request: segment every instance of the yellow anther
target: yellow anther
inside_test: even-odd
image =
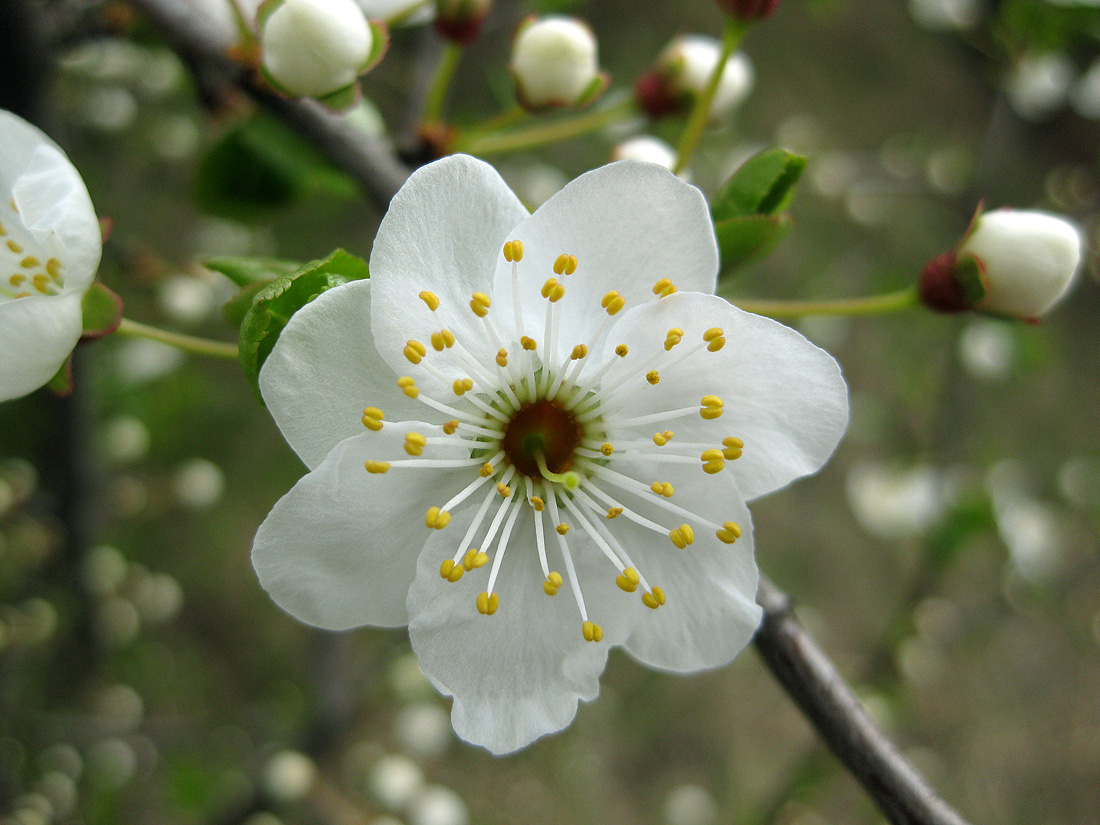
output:
[[[453,383],[453,391],[457,396],[461,396],[473,388],[473,381],[468,378],[463,379],[456,379]]]
[[[463,557],[462,566],[468,571],[482,567],[490,560],[486,553],[477,551],[477,548],[470,548]]]
[[[551,571],[543,584],[543,588],[546,595],[551,596],[556,595],[563,582],[561,574],[555,571]]]
[[[502,482],[497,484],[497,492],[501,497],[506,498],[511,495],[511,488]]]
[[[628,348],[625,344],[621,344],[616,347],[615,352],[619,357],[625,357],[628,353]]]
[[[523,259],[524,251],[523,243],[518,240],[513,240],[505,243],[503,250],[505,259],[510,262],[518,262]]]
[[[725,332],[720,328],[710,328],[703,333],[703,340],[709,343],[714,340],[723,336]]]
[[[458,419],[453,419],[453,420],[446,422],[441,426],[445,434],[450,435],[455,433],[460,423]]]
[[[658,446],[663,446],[669,442],[673,437],[674,435],[673,431],[667,430],[653,435],[653,442]]]
[[[0,237],[6,236],[7,235],[7,231],[2,222],[0,222]]]
[[[49,294],[51,287],[51,281],[45,274],[37,274],[32,277],[32,282],[36,290],[44,294]]]
[[[433,347],[436,351],[442,351],[453,346],[456,340],[454,334],[447,328],[437,332],[433,332],[430,339]]]
[[[456,564],[452,559],[448,559],[442,562],[440,569],[440,573],[441,577],[453,583],[459,581],[466,570],[462,564]]]
[[[521,336],[520,342],[523,349],[529,351],[533,351],[537,348],[537,344],[535,340],[527,336]]]
[[[669,536],[673,544],[678,548],[682,549],[694,542],[694,534],[692,529],[688,524],[683,524],[669,532]]]
[[[674,495],[674,488],[672,484],[668,482],[664,482],[654,481],[650,488],[654,493],[670,498]]]
[[[546,280],[541,290],[542,296],[548,299],[551,303],[559,301],[565,295],[565,289],[563,285],[559,283],[556,279],[551,278]]]
[[[643,593],[642,598],[643,604],[652,609],[656,609],[666,603],[666,597],[662,588],[658,587],[654,587],[650,592]]]
[[[11,275],[9,279],[9,283],[14,287],[18,287],[22,285],[27,280],[27,276],[21,273],[16,273]]]
[[[404,349],[404,355],[412,364],[419,364],[426,353],[426,348],[421,342],[414,340],[409,340]]]
[[[707,349],[711,352],[716,352],[722,349],[726,343],[726,339],[724,337],[720,337],[708,343]]]
[[[404,448],[407,454],[411,456],[418,456],[422,455],[426,443],[426,439],[422,434],[411,432],[406,434]]]
[[[490,594],[487,592],[483,592],[477,596],[476,605],[479,612],[484,615],[491,615],[495,613],[499,605],[499,597],[497,593]]]
[[[734,437],[729,437],[722,440],[723,448],[723,457],[728,460],[735,460],[741,457],[743,450],[744,444],[741,439]]]
[[[570,529],[569,525],[565,523],[562,523],[557,525],[555,529],[558,534],[563,536],[567,534]]]
[[[542,512],[545,508],[545,503],[542,498],[537,496],[532,496],[529,500],[533,507],[537,512]]]
[[[13,240],[9,239],[6,243],[7,247],[15,254],[22,254],[23,250],[23,247]]]
[[[657,370],[650,370],[646,375],[646,379],[649,384],[654,385],[658,384],[660,380],[659,374]]]
[[[736,522],[728,521],[724,523],[722,528],[716,532],[716,536],[723,542],[728,544],[732,544],[742,535],[742,531],[740,527]]]
[[[706,420],[711,420],[719,418],[722,415],[724,403],[721,399],[713,395],[703,396],[700,402],[701,406],[700,413],[701,417]]]
[[[669,351],[675,346],[681,342],[684,332],[682,328],[670,328],[666,334],[666,338],[664,344],[665,351]]]
[[[501,367],[506,367],[508,363],[508,354],[506,349],[502,348],[498,351],[495,359],[497,364]]]
[[[474,292],[469,306],[476,316],[481,317],[485,317],[491,304],[490,298],[485,293],[479,292]]]
[[[382,429],[383,425],[384,413],[381,409],[373,407],[368,407],[363,410],[362,424],[367,428],[373,431],[378,431]]]
[[[653,293],[661,298],[666,297],[676,292],[676,288],[670,279],[666,278],[662,278],[655,283],[652,289]]]
[[[31,256],[26,256],[20,263],[20,267],[27,269],[35,269],[41,266],[41,262],[37,257]]]
[[[614,451],[614,447],[610,442],[606,442],[600,446],[600,452],[605,456],[611,456]]]
[[[706,462],[719,461],[724,459],[724,456],[721,450],[717,449],[708,449],[701,454],[700,457],[701,461]]]
[[[601,305],[605,310],[609,316],[613,316],[623,309],[625,305],[625,300],[618,291],[610,291],[604,295],[601,301]]]
[[[419,297],[428,307],[433,312],[437,310],[440,304],[440,300],[435,293],[426,290],[419,293]]]
[[[397,383],[407,397],[415,399],[419,394],[419,390],[416,386],[415,381],[410,377],[406,376],[400,378]]]
[[[573,360],[578,360],[586,357],[588,353],[588,347],[584,344],[578,344],[572,349],[570,357]]]
[[[365,462],[365,467],[368,473],[375,474],[384,474],[390,469],[390,465],[388,462],[382,461],[369,460]]]
[[[46,270],[50,277],[56,280],[60,278],[61,262],[56,258],[51,258],[47,260],[46,266]]]
[[[603,631],[600,625],[586,619],[582,624],[582,635],[585,640],[591,642],[600,642],[603,638]]]
[[[578,264],[578,260],[575,256],[563,253],[558,256],[554,263],[553,270],[557,275],[570,275],[575,272]]]
[[[640,581],[639,575],[636,569],[632,567],[624,568],[622,573],[617,576],[615,581],[619,588],[626,592],[635,592]]]
[[[716,474],[720,472],[724,469],[725,465],[724,459],[720,459],[713,461],[705,462],[702,466],[703,471],[708,474]]]
[[[487,462],[483,464],[479,471],[480,477],[487,478],[493,475],[494,471],[493,465]]]
[[[425,518],[425,523],[427,527],[434,529],[442,529],[448,525],[451,519],[451,515],[449,511],[441,511],[439,507],[432,507],[428,509]]]
[[[623,507],[613,507],[608,509],[606,516],[607,519],[613,519],[621,515],[623,511]]]

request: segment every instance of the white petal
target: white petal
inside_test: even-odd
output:
[[[760,497],[820,468],[831,454],[847,426],[847,389],[835,360],[793,330],[773,320],[743,312],[719,297],[680,292],[627,313],[608,335],[604,358],[614,358],[613,345],[626,343],[630,352],[604,381],[613,382],[628,373],[635,373],[634,383],[618,395],[623,412],[615,418],[643,415],[697,405],[704,395],[716,395],[725,401],[722,417],[708,421],[696,415],[636,428],[635,437],[645,437],[670,428],[680,441],[707,442],[719,447],[723,438],[734,435],[745,442],[743,457],[726,465],[747,501]],[[727,343],[717,354],[704,350],[669,370],[661,369],[687,347],[695,347],[705,330],[714,327],[723,329]],[[665,335],[671,327],[684,329],[683,341],[667,353],[664,348]],[[661,383],[651,387],[645,380],[646,372],[656,368]]]
[[[370,325],[371,280],[361,280],[328,290],[294,314],[259,373],[260,391],[284,437],[307,466],[314,469],[339,441],[365,431],[361,422],[365,406],[382,408],[388,422],[435,416],[425,406],[406,397],[396,386],[397,377],[376,351]]]
[[[574,254],[579,261],[575,274],[557,278],[565,283],[566,293],[556,307],[561,321],[556,358],[564,357],[576,343],[586,343],[602,315],[601,298],[612,289],[624,295],[628,309],[652,297],[652,285],[661,278],[670,278],[680,290],[714,292],[718,267],[718,254],[707,204],[700,191],[658,166],[634,161],[619,161],[584,174],[567,185],[511,233],[524,244],[524,259],[519,265],[522,299],[529,317],[543,319],[546,302],[539,293],[546,279],[555,276],[551,268],[560,253]],[[497,262],[494,301],[505,307],[511,307],[511,266],[500,257]],[[543,337],[540,322],[535,329],[523,331],[538,341]]]
[[[378,349],[398,375],[411,374],[424,386],[437,390],[442,386],[422,371],[415,372],[402,353],[407,340],[415,338],[427,346],[431,333],[448,327],[467,347],[481,354],[497,351],[488,344],[482,323],[468,307],[475,290],[492,295],[494,269],[509,231],[527,216],[527,211],[491,166],[467,156],[456,154],[418,169],[394,198],[379,228],[370,260],[373,288],[372,324]],[[418,296],[424,290],[434,292],[440,300],[439,310],[432,312]],[[453,379],[462,373],[450,366],[450,356],[439,365]]]
[[[575,543],[578,571],[591,618],[604,626],[604,642],[586,643],[581,633],[582,619],[567,583],[551,598],[541,589],[544,578],[536,555],[532,514],[525,505],[503,561],[495,589],[501,601],[496,614],[484,617],[476,609],[476,596],[485,589],[491,565],[466,573],[456,584],[440,578],[440,562],[456,553],[455,541],[460,540],[471,519],[471,506],[442,533],[431,537],[422,554],[408,600],[411,640],[422,670],[442,693],[455,696],[451,719],[458,736],[498,754],[514,751],[542,736],[565,728],[574,718],[578,700],[591,701],[597,694],[609,647],[623,638],[628,628],[613,618],[605,624],[601,607],[617,597],[628,598],[612,584],[615,572],[584,540],[569,533],[571,551]],[[550,532],[551,568],[565,573],[557,555],[556,537]]]
[[[27,394],[48,382],[61,367],[76,344],[82,332],[81,305],[82,294],[74,292],[57,296],[34,296],[0,302],[0,401],[17,398]]]
[[[319,466],[305,476],[275,506],[256,534],[251,557],[261,583],[280,607],[307,624],[337,630],[363,625],[398,626],[407,623],[406,594],[415,572],[417,556],[432,531],[425,526],[425,513],[430,506],[441,504],[467,481],[471,472],[393,467],[386,474],[370,474],[364,468],[364,461],[405,459],[403,435],[414,431],[429,437],[442,434],[438,427],[415,422],[404,422],[346,439],[336,446]],[[428,446],[424,457],[454,457],[457,451]]]
[[[386,21],[395,16],[402,14],[415,5],[420,5],[419,9],[402,23],[406,25],[422,24],[430,21],[434,16],[434,3],[424,3],[417,0],[357,0],[358,4],[368,19],[372,21]]]

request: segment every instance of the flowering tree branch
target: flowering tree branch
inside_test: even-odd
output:
[[[929,787],[923,778],[874,725],[856,697],[825,653],[800,625],[793,612],[790,597],[762,576],[757,598],[764,611],[763,621],[754,640],[755,646],[769,668],[836,755],[870,794],[890,821],[896,825],[966,825],[965,821]]]

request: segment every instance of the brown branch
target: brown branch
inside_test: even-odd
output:
[[[894,825],[967,825],[965,821],[929,787],[923,778],[874,725],[852,691],[824,652],[805,631],[794,616],[790,598],[763,576],[759,585],[757,600],[764,610],[764,618],[753,643],[767,665],[803,713],[812,723],[834,754],[852,773]]]
[[[344,119],[311,100],[294,100],[283,98],[263,86],[253,71],[229,57],[231,42],[190,4],[181,0],[128,0],[132,6],[147,17],[187,64],[207,82],[216,81],[242,90],[309,140],[334,163],[355,178],[369,197],[383,209],[409,175],[409,170],[395,156],[392,145],[386,140],[366,135]]]

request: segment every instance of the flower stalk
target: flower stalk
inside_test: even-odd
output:
[[[446,98],[465,47],[461,44],[448,40],[444,45],[443,52],[438,63],[426,96],[422,120],[422,128],[432,128],[437,127],[442,123],[444,106]]]
[[[731,299],[731,303],[748,312],[775,318],[788,318],[814,315],[823,316],[853,317],[878,315],[901,311],[918,306],[920,302],[917,287],[907,287],[901,290],[880,295],[841,299],[793,301],[775,300]]]
[[[580,116],[557,120],[546,124],[499,132],[471,131],[459,137],[454,148],[455,152],[463,152],[478,156],[487,156],[531,149],[580,136],[609,126],[636,113],[636,105],[632,97],[627,96],[615,103]]]
[[[175,333],[128,319],[123,318],[116,332],[123,335],[145,338],[163,343],[193,354],[230,360],[237,360],[239,353],[237,345],[179,333]]]

